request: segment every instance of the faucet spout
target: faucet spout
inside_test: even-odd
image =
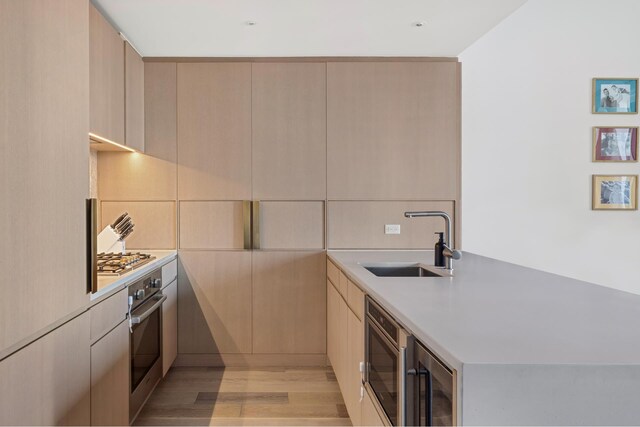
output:
[[[461,252],[452,248],[451,238],[452,234],[451,227],[451,218],[448,213],[441,211],[408,211],[403,214],[406,218],[426,217],[442,217],[445,222],[445,247],[443,253],[445,257],[445,268],[452,273],[453,270],[453,259],[457,260],[461,258]]]

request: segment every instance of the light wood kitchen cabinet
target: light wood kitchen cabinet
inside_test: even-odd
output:
[[[306,252],[256,251],[253,255],[253,353],[300,354],[326,354],[326,312],[325,289],[326,275],[325,270],[326,255],[322,252]]]
[[[252,345],[252,306],[251,251],[192,251],[182,250],[178,266],[178,341],[179,353],[190,354],[251,353]]]
[[[252,166],[253,198],[260,200],[322,200],[326,198],[326,64],[308,62],[302,63],[286,62],[288,63],[252,63]]]
[[[85,312],[0,362],[0,425],[90,425],[90,368],[89,315]]]
[[[331,282],[332,281],[327,280],[326,294],[327,306],[327,356],[336,376],[339,370],[338,343],[338,338],[340,325],[338,325],[339,317],[339,311],[340,297],[338,291]]]
[[[161,290],[167,297],[162,306],[162,314],[163,324],[162,339],[163,377],[168,371],[177,357],[178,323],[177,281],[175,280]]]
[[[120,426],[129,425],[129,389],[130,379],[129,356],[129,347],[130,335],[128,321],[123,321],[93,345],[91,347],[91,425],[109,426],[107,425]]]
[[[361,426],[368,426],[383,427],[387,425],[383,420],[379,413],[373,400],[368,391],[364,393],[363,400],[361,406]]]
[[[90,132],[95,135],[123,145],[126,143],[125,136],[125,65],[124,42],[116,31],[94,6],[90,4],[89,21],[89,45],[90,59],[89,63],[90,77]]]
[[[330,200],[402,200],[413,199],[452,200],[457,198],[459,192],[460,116],[460,97],[459,62],[328,62],[327,68],[327,194]]]
[[[348,321],[347,322],[347,366],[345,376],[346,385],[343,396],[346,406],[353,425],[361,425],[361,411],[360,392],[362,385],[362,375],[360,371],[360,363],[364,361],[364,333],[363,322],[357,317],[353,311],[347,310]]]
[[[125,142],[127,146],[141,152],[145,152],[145,125],[144,78],[145,74],[144,69],[144,64],[142,58],[129,43],[125,42],[124,46],[125,64]]]
[[[73,0],[50,1],[46,0],[12,1],[3,0],[0,4],[0,49],[2,53],[0,72],[0,199],[3,219],[0,223],[0,257],[3,267],[2,283],[0,287],[0,359],[38,335],[57,321],[81,310],[88,301],[86,271],[85,200],[88,196],[89,146],[87,139],[89,128],[89,7],[88,2]],[[46,421],[38,416],[49,410],[54,414],[50,401],[41,408],[33,408],[33,400],[26,394],[20,404],[1,411],[0,417],[8,417],[27,409],[22,402],[28,402],[33,413],[19,421],[23,423]],[[8,384],[26,386],[26,379],[37,379],[31,372],[43,373],[42,369],[18,363],[20,379]],[[34,399],[43,396],[36,390]]]
[[[177,95],[178,171],[178,196],[180,200],[248,200],[252,198],[251,187],[251,63],[180,63],[177,70],[178,90]]]
[[[146,62],[144,66],[144,115],[145,127],[144,131],[145,141],[145,154],[166,161],[174,166],[176,160],[177,142],[177,64],[173,62],[162,62],[158,63]]]
[[[360,364],[364,362],[364,292],[348,279],[344,273],[338,270],[338,278],[340,282],[344,282],[344,296],[339,292],[338,287],[333,284],[331,280],[327,280],[327,354],[336,376],[345,404],[353,425],[368,425],[362,418],[363,407],[359,397],[362,384],[362,375],[360,371]],[[327,259],[327,265],[337,269],[332,262]],[[336,273],[332,273],[335,279]]]

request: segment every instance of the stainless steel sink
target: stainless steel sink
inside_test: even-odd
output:
[[[410,266],[362,266],[366,269],[378,277],[444,277],[442,275],[417,265],[412,265]]]

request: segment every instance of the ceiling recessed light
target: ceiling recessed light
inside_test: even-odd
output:
[[[255,26],[257,23],[254,21],[246,21],[245,25],[246,24],[248,26]]]
[[[424,26],[424,22],[420,21],[413,23],[413,26],[418,27],[422,27]]]

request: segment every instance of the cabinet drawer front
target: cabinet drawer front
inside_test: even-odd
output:
[[[126,318],[127,308],[128,308],[127,301],[128,294],[126,289],[122,289],[121,291],[94,306],[90,310],[90,332],[91,342],[95,342],[116,326]]]
[[[338,290],[345,300],[347,299],[348,279],[346,275],[341,271],[340,270],[339,277],[339,283]]]
[[[356,285],[349,279],[347,282],[347,301],[351,309],[357,317],[357,318],[361,320],[363,319],[364,305],[364,292]]]
[[[163,289],[177,279],[177,260],[174,260],[162,266],[162,285]]]
[[[339,279],[340,271],[327,257],[327,274],[329,279],[333,285],[336,289],[339,288]]]

